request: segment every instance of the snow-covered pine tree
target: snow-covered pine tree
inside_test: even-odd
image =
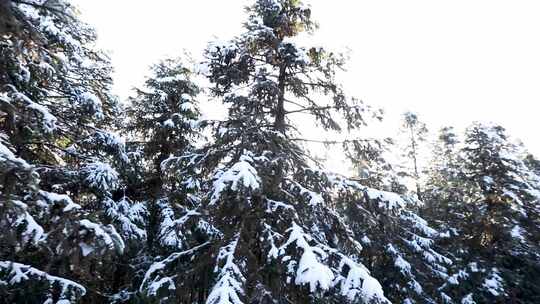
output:
[[[166,59],[152,67],[152,75],[146,80],[144,89],[136,89],[136,96],[130,99],[131,106],[128,110],[129,121],[126,128],[133,140],[129,142],[129,149],[135,152],[139,152],[144,164],[137,192],[142,193],[149,200],[150,214],[151,212],[149,245],[170,243],[175,248],[181,245],[179,240],[169,240],[162,230],[170,230],[169,233],[176,233],[178,229],[174,227],[160,228],[159,225],[167,225],[169,215],[174,218],[174,214],[167,215],[161,214],[172,212],[170,204],[181,206],[187,210],[194,209],[196,204],[188,193],[198,189],[198,181],[188,178],[194,175],[184,171],[187,167],[186,164],[190,161],[185,155],[194,150],[193,143],[199,135],[199,112],[195,99],[199,93],[199,89],[191,79],[193,74],[180,59]]]
[[[205,277],[186,272],[179,260],[191,257],[185,251],[193,250],[216,232],[211,225],[205,222],[198,210],[200,203],[200,182],[195,170],[202,169],[193,167],[194,158],[200,157],[196,150],[195,145],[202,136],[201,131],[205,123],[201,120],[196,99],[200,91],[194,80],[195,76],[181,59],[167,59],[153,66],[151,76],[147,78],[144,88],[136,89],[136,96],[131,98],[126,129],[129,135],[128,150],[137,156],[140,161],[129,190],[145,201],[148,211],[147,231],[148,235],[147,244],[139,244],[146,254],[145,258],[132,260],[145,270],[140,277],[132,281],[140,291],[139,295],[124,293],[124,300],[138,296],[147,301],[153,298],[163,301],[194,303],[198,297],[186,298],[183,294],[197,293],[197,289],[204,284]],[[175,284],[171,278],[160,276],[164,273],[171,273],[171,277],[176,277]],[[175,289],[178,294],[170,297],[169,292]]]
[[[409,160],[410,164],[405,167],[409,168],[406,173],[412,176],[416,184],[416,194],[418,199],[422,200],[422,194],[420,185],[421,183],[420,179],[421,169],[419,166],[421,145],[425,142],[428,131],[426,124],[419,119],[417,114],[412,112],[405,112],[403,115],[402,132],[405,139],[404,146],[404,157]]]
[[[228,117],[215,125],[215,141],[201,149],[193,160],[201,169],[203,191],[202,204],[199,211],[219,231],[212,238],[173,254],[152,265],[146,275],[142,290],[165,299],[189,303],[345,303],[387,302],[380,285],[358,260],[361,247],[334,208],[333,186],[324,172],[310,168],[307,152],[293,139],[298,136],[294,124],[294,112],[312,115],[323,129],[338,130],[342,128],[337,117],[343,117],[347,128],[362,126],[362,104],[350,104],[333,78],[343,63],[342,57],[318,47],[304,48],[294,42],[296,36],[314,29],[310,9],[297,0],[258,0],[247,9],[249,15],[245,33],[229,42],[211,44],[206,53],[207,76],[213,85],[212,96],[228,105]],[[168,270],[171,263],[183,269],[182,274]],[[196,288],[178,288],[192,284],[193,278],[198,278]]]
[[[499,301],[520,301],[524,303],[533,303],[538,300],[537,281],[539,270],[539,261],[537,252],[538,218],[538,176],[528,168],[523,160],[522,148],[512,142],[507,136],[504,129],[497,125],[475,123],[467,129],[461,155],[454,154],[439,167],[435,167],[429,193],[433,193],[428,204],[441,204],[440,210],[449,210],[449,212],[430,212],[430,218],[447,226],[447,240],[441,244],[453,253],[455,264],[452,270],[453,274],[442,289],[455,299],[460,299],[464,303],[483,303]],[[445,180],[435,182],[440,176],[445,176]],[[449,142],[444,142],[443,146],[449,147]],[[460,159],[456,163],[450,159]]]
[[[7,0],[1,2],[2,24],[0,28],[0,130],[0,230],[0,292],[6,302],[15,302],[20,299],[30,302],[46,302],[77,301],[84,295],[90,300],[102,299],[100,294],[113,288],[111,281],[115,274],[115,256],[123,251],[124,243],[107,213],[104,204],[122,184],[115,167],[124,161],[123,142],[104,128],[114,126],[117,113],[116,99],[110,94],[110,65],[107,58],[93,47],[95,32],[77,19],[77,11],[66,1],[29,1]]]
[[[464,213],[458,209],[463,205],[461,203],[466,195],[466,179],[463,167],[462,157],[460,153],[460,141],[453,127],[448,126],[440,129],[437,137],[432,145],[431,158],[428,163],[426,181],[424,185],[424,201],[423,214],[426,218],[436,220],[433,224],[442,232],[449,235],[453,233],[447,224],[458,214]]]
[[[439,233],[428,225],[427,221],[416,214],[423,204],[414,197],[406,195],[406,188],[389,160],[393,156],[390,152],[392,146],[388,143],[376,145],[381,142],[376,140],[374,144],[360,144],[356,141],[347,152],[353,163],[362,162],[364,176],[354,181],[336,177],[334,182],[338,196],[337,203],[338,209],[363,247],[361,258],[362,263],[367,266],[381,283],[388,299],[395,303],[444,303],[450,300],[449,296],[439,290],[448,277],[448,269],[452,262],[436,243],[440,237]],[[387,191],[374,190],[375,186]]]
[[[131,150],[142,152],[147,165],[144,182],[145,186],[144,192],[159,197],[163,187],[167,183],[183,185],[186,181],[177,180],[173,181],[166,178],[182,178],[178,173],[168,177],[165,167],[169,167],[167,158],[183,156],[184,151],[193,150],[193,142],[199,135],[198,130],[200,126],[199,113],[195,100],[200,90],[192,80],[192,71],[179,59],[167,59],[151,67],[152,75],[145,81],[145,87],[141,89],[136,89],[136,96],[131,98],[128,113],[129,120],[126,127],[133,139],[129,144]]]

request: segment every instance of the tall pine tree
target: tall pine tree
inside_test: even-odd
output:
[[[106,203],[123,184],[117,169],[125,163],[124,143],[112,131],[119,116],[115,98],[110,94],[111,68],[107,57],[93,46],[96,36],[92,29],[78,20],[76,10],[66,1],[26,1],[10,0],[2,2],[2,21],[0,37],[0,159],[0,225],[2,232],[0,239],[0,292],[6,302],[26,301],[31,302],[78,301],[84,294],[88,300],[102,301],[102,294],[111,291],[116,257],[123,252],[125,244],[107,212]]]
[[[335,74],[343,64],[342,58],[321,48],[304,48],[293,42],[296,36],[314,29],[310,9],[297,0],[259,0],[247,10],[249,15],[245,33],[229,42],[211,44],[206,53],[207,76],[213,85],[211,94],[228,106],[228,117],[215,125],[215,141],[201,149],[192,162],[201,169],[198,175],[202,177],[201,207],[197,210],[219,231],[210,239],[181,252],[177,252],[151,266],[147,273],[143,288],[156,290],[153,294],[174,293],[176,301],[216,303],[300,303],[387,302],[380,285],[358,260],[361,247],[346,224],[332,206],[335,198],[332,194],[333,185],[324,172],[311,168],[307,152],[293,139],[297,137],[292,114],[301,112],[313,116],[323,129],[338,130],[342,128],[336,115],[344,117],[346,127],[353,128],[362,125],[362,105],[351,104],[334,80]],[[190,276],[178,276],[166,271],[171,264],[181,264],[185,272],[203,280],[197,289],[179,290],[178,286],[189,284]]]
[[[419,120],[418,115],[412,112],[407,112],[403,114],[403,120],[402,131],[406,139],[405,144],[404,155],[410,162],[408,173],[414,179],[416,186],[416,194],[419,200],[422,200],[421,178],[420,158],[421,150],[421,144],[426,141],[426,137],[428,130],[425,123]]]
[[[434,171],[431,175],[430,205],[435,205],[437,210],[445,210],[445,212],[432,212],[430,217],[446,226],[448,239],[443,244],[455,257],[454,273],[442,289],[454,297],[469,303],[481,303],[499,301],[513,301],[533,304],[537,299],[536,281],[530,279],[538,277],[537,235],[539,226],[536,221],[538,210],[538,177],[523,161],[523,149],[508,138],[504,129],[497,125],[476,123],[467,128],[463,147],[452,155],[447,155],[443,166],[434,167]],[[444,147],[451,147],[447,137],[442,137]]]

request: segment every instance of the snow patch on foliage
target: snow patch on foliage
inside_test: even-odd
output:
[[[399,194],[391,192],[377,190],[370,188],[366,188],[366,192],[369,198],[373,200],[379,200],[379,207],[389,210],[397,209],[401,209],[407,206],[405,202]]]
[[[167,200],[161,200],[159,204],[160,208],[160,222],[158,234],[159,241],[162,246],[169,247],[173,247],[179,249],[184,248],[185,242],[185,237],[182,232],[184,227],[185,223],[193,217],[201,215],[199,213],[193,210],[187,210],[183,216],[177,219],[175,213],[173,209],[170,205]]]
[[[213,287],[206,301],[207,304],[243,304],[239,297],[244,294],[243,285],[246,280],[237,264],[234,261],[234,256],[239,240],[239,236],[236,236],[232,242],[226,246],[221,248],[218,254],[215,272],[219,272],[217,282]],[[224,262],[223,267],[218,265],[223,262]]]
[[[160,261],[154,262],[148,269],[145,274],[142,282],[139,288],[139,291],[142,292],[148,296],[156,296],[159,290],[161,290],[165,287],[169,290],[175,290],[176,288],[173,280],[174,276],[169,276],[165,275],[165,270],[172,264],[177,260],[182,257],[189,256],[193,255],[196,251],[208,245],[208,243],[204,243],[188,250],[180,252],[173,253],[166,258]]]
[[[32,167],[24,160],[20,158],[15,156],[11,150],[6,146],[3,143],[3,139],[4,138],[0,137],[0,163],[7,164],[8,162],[14,164],[23,168],[24,169],[28,169]]]
[[[361,298],[367,302],[373,300],[377,300],[383,303],[390,303],[384,295],[381,284],[374,278],[370,274],[364,265],[356,263],[351,259],[341,254],[337,254],[341,257],[338,274],[344,273],[345,268],[349,268],[345,278],[340,275],[336,278],[341,290],[341,294],[347,297],[351,301]]]
[[[469,275],[466,271],[462,270],[459,270],[459,271],[448,278],[448,283],[452,284],[453,285],[458,285],[460,281],[460,279],[465,279],[469,277]]]
[[[10,285],[14,285],[22,283],[26,281],[35,280],[46,282],[50,291],[60,286],[60,292],[59,296],[60,300],[69,300],[74,302],[81,297],[86,294],[86,289],[81,285],[73,281],[59,277],[50,275],[29,265],[27,265],[9,261],[0,261],[0,274],[4,273],[0,278],[0,283],[5,282]],[[52,302],[52,294],[46,302],[50,299]]]
[[[18,216],[17,220],[15,221],[14,226],[23,231],[21,233],[23,242],[26,243],[30,242],[36,244],[44,240],[47,236],[43,227],[37,223],[30,213],[27,212],[25,207],[22,214]],[[26,204],[21,202],[17,206],[26,207]]]
[[[17,99],[26,103],[26,107],[36,112],[40,113],[43,120],[43,124],[42,125],[43,129],[47,132],[51,132],[56,128],[57,118],[51,114],[49,110],[44,106],[34,102],[24,94],[18,92],[13,94],[14,99]]]
[[[231,190],[236,191],[240,189],[240,187],[247,189],[255,190],[260,188],[261,181],[255,168],[251,164],[253,160],[251,153],[248,152],[240,157],[239,161],[226,170],[219,170],[215,175],[215,180],[213,186],[214,190],[212,194],[210,204],[216,203],[219,199],[222,192],[229,186]]]
[[[64,205],[63,212],[69,212],[75,210],[81,209],[82,207],[78,204],[74,203],[68,195],[49,192],[41,190],[37,193],[45,199],[48,204],[54,205],[59,203],[62,207]]]
[[[119,175],[116,170],[112,168],[109,164],[101,162],[96,162],[87,164],[83,167],[83,171],[86,176],[85,181],[92,187],[94,187],[102,191],[108,191],[116,189],[119,185]]]
[[[107,200],[106,205],[107,209],[106,210],[107,214],[112,220],[116,222],[120,229],[120,232],[125,239],[140,240],[145,240],[147,235],[145,229],[144,229],[148,212],[144,202],[131,202],[127,197],[123,197],[120,201],[116,202],[112,200]]]
[[[189,101],[187,101],[180,104],[180,108],[182,111],[189,112],[194,112],[196,109],[193,103]],[[186,95],[188,96],[190,95],[184,94],[182,95]]]
[[[79,99],[80,98],[82,104],[98,119],[102,119],[104,116],[102,108],[102,103],[100,99],[94,94],[90,92],[85,92],[81,94],[80,93]]]
[[[124,251],[125,245],[120,235],[115,230],[114,226],[110,225],[104,226],[94,223],[87,219],[79,220],[79,224],[83,231],[85,230],[90,231],[96,239],[97,246],[105,246],[108,250],[116,249],[117,252],[121,253]],[[89,243],[88,246],[92,246]],[[84,235],[84,231],[82,234]]]
[[[399,256],[395,259],[394,264],[395,266],[399,268],[401,272],[405,274],[409,274],[411,270],[411,266],[409,262],[408,262],[401,256]]]
[[[270,199],[266,199],[267,203],[267,207],[266,211],[267,213],[271,213],[275,212],[279,209],[282,208],[282,210],[294,210],[294,208],[292,205],[279,201],[272,200]]]
[[[425,220],[413,212],[407,210],[401,213],[400,217],[413,223],[413,226],[417,229],[423,233],[428,237],[435,237],[439,235],[439,233],[434,229],[429,226],[426,220]]]
[[[163,121],[162,125],[167,128],[171,128],[171,129],[175,127],[176,126],[172,119],[166,119],[168,120]]]
[[[489,277],[485,279],[482,285],[485,288],[494,296],[498,296],[504,293],[503,282],[503,280],[498,271],[496,268],[493,268],[491,273]]]
[[[326,259],[327,255],[321,248],[310,246],[308,242],[311,239],[309,235],[305,234],[302,228],[293,221],[292,225],[293,226],[286,231],[290,233],[287,242],[279,248],[282,254],[289,245],[294,244],[303,251],[296,272],[295,284],[300,285],[309,285],[311,292],[314,292],[319,288],[323,290],[328,290],[332,285],[334,275],[330,268],[319,261]]]
[[[473,298],[473,294],[471,293],[470,293],[467,295],[463,298],[462,297],[461,304],[476,304],[476,303]]]
[[[321,194],[314,191],[312,191],[304,187],[298,183],[295,183],[296,187],[300,190],[300,194],[303,195],[307,195],[307,196],[309,200],[309,205],[313,206],[322,205],[324,204],[324,199]]]
[[[516,225],[511,229],[510,233],[512,237],[520,241],[521,242],[525,242],[524,231],[524,229],[518,225]]]

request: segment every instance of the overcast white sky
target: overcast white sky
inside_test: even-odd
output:
[[[465,126],[474,120],[498,122],[507,128],[510,134],[521,139],[535,155],[540,155],[539,125],[540,101],[540,0],[372,0],[368,1],[360,0],[305,0],[312,5],[314,18],[320,23],[320,28],[313,39],[325,46],[343,51],[349,49],[351,58],[343,84],[355,96],[373,105],[385,108],[390,120],[406,110],[417,111],[433,130],[443,125]],[[197,55],[213,37],[227,39],[239,33],[244,20],[243,7],[247,2],[243,0],[155,0],[151,1],[89,0],[76,0],[85,20],[97,28],[100,46],[110,51],[115,70],[115,92],[124,98],[130,94],[130,87],[142,84],[148,66],[167,56],[181,55],[183,48]]]

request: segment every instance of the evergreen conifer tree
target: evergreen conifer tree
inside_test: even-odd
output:
[[[469,303],[481,303],[499,301],[521,301],[532,304],[535,300],[537,282],[529,280],[538,273],[538,257],[536,253],[538,224],[534,222],[537,217],[538,189],[537,175],[527,167],[523,159],[522,148],[510,141],[503,128],[497,125],[476,123],[467,129],[463,146],[458,153],[447,157],[446,166],[439,166],[432,175],[431,194],[429,204],[438,204],[451,212],[432,212],[430,218],[435,219],[446,226],[448,237],[444,244],[453,254],[455,262],[452,275],[442,290],[455,297]],[[450,161],[459,157],[459,162]],[[446,176],[437,182],[439,176]]]
[[[348,154],[354,163],[361,162],[364,174],[357,182],[342,180],[339,184],[339,193],[345,193],[337,199],[338,209],[363,247],[361,261],[370,268],[373,274],[381,283],[386,295],[392,302],[407,303],[443,303],[452,300],[449,296],[439,290],[449,276],[449,268],[453,263],[438,244],[441,234],[430,226],[426,220],[417,214],[423,204],[414,197],[406,194],[406,188],[389,160],[391,153],[391,142],[386,141],[384,145],[365,145],[353,144]],[[387,191],[374,190],[378,187]],[[359,161],[353,155],[360,156]]]
[[[142,273],[133,283],[140,293],[125,293],[124,300],[138,298],[143,301],[183,301],[187,303],[200,302],[206,297],[204,289],[205,272],[187,272],[180,260],[185,263],[191,261],[187,252],[193,251],[217,232],[200,214],[200,177],[195,170],[203,170],[192,165],[199,156],[196,146],[205,122],[201,120],[196,99],[201,90],[194,82],[195,76],[181,59],[167,59],[153,66],[151,76],[147,78],[144,88],[136,89],[136,96],[130,99],[131,105],[128,109],[128,121],[126,127],[129,135],[128,148],[140,161],[132,180],[131,191],[143,200],[148,211],[146,220],[147,244],[137,244],[145,254],[144,260],[133,259]],[[162,273],[171,273],[175,280],[162,278]],[[204,269],[208,270],[210,265],[203,265]]]
[[[422,200],[422,194],[420,185],[421,172],[420,163],[420,145],[426,141],[426,137],[428,130],[425,123],[419,120],[417,114],[412,112],[407,112],[403,114],[403,132],[406,139],[405,144],[404,156],[410,160],[412,169],[408,172],[413,178],[416,184],[416,194],[419,200]]]
[[[496,124],[473,123],[461,138],[451,127],[440,129],[424,179],[420,156],[421,144],[426,141],[427,127],[414,113],[405,113],[403,126],[407,139],[406,156],[413,166],[408,174],[416,180],[416,196],[409,195],[401,173],[391,158],[396,149],[393,141],[361,138],[370,115],[381,120],[380,112],[346,95],[335,79],[345,63],[344,57],[320,47],[299,44],[317,29],[309,8],[299,0],[256,0],[248,7],[244,33],[228,41],[209,43],[200,67],[190,68],[184,59],[166,59],[153,66],[145,83],[123,107],[111,92],[111,65],[106,55],[95,47],[96,33],[79,19],[79,13],[67,0],[0,0],[0,303],[187,303],[212,304],[365,303],[540,303],[540,161]],[[321,131],[359,136],[353,140],[319,142],[330,144],[342,143],[345,155],[357,170],[353,179],[329,171],[311,154],[305,142],[320,141],[303,138],[304,124],[312,124]],[[222,120],[206,120],[197,102],[205,97],[227,108]]]
[[[124,164],[125,158],[123,142],[111,130],[115,127],[118,108],[116,100],[110,93],[110,65],[106,56],[94,48],[95,34],[91,28],[78,20],[76,10],[66,1],[27,1],[9,0],[2,2],[2,22],[0,40],[0,152],[0,225],[2,232],[0,239],[0,293],[6,302],[15,302],[22,299],[32,302],[78,301],[85,293],[87,299],[102,299],[100,293],[112,291],[109,282],[115,275],[115,258],[124,251],[124,241],[106,211],[106,203],[123,184],[116,168]]]
[[[207,76],[212,84],[212,96],[228,105],[228,117],[215,126],[215,141],[201,149],[193,163],[201,168],[202,184],[201,204],[199,211],[218,232],[209,240],[172,255],[152,265],[147,273],[144,288],[156,290],[154,294],[176,292],[175,299],[210,303],[343,303],[386,302],[381,286],[358,260],[361,247],[346,224],[333,208],[332,182],[324,172],[311,168],[307,153],[298,143],[292,114],[301,112],[313,116],[323,129],[342,130],[335,114],[343,115],[346,127],[351,128],[362,126],[362,105],[349,103],[334,79],[336,71],[344,64],[342,58],[321,48],[303,48],[294,42],[296,35],[314,30],[310,9],[297,0],[259,0],[249,7],[245,33],[229,42],[211,44],[206,53]],[[204,279],[197,289],[178,294],[178,286],[184,286],[191,277],[175,275],[166,271],[171,264],[182,264],[185,272]]]

